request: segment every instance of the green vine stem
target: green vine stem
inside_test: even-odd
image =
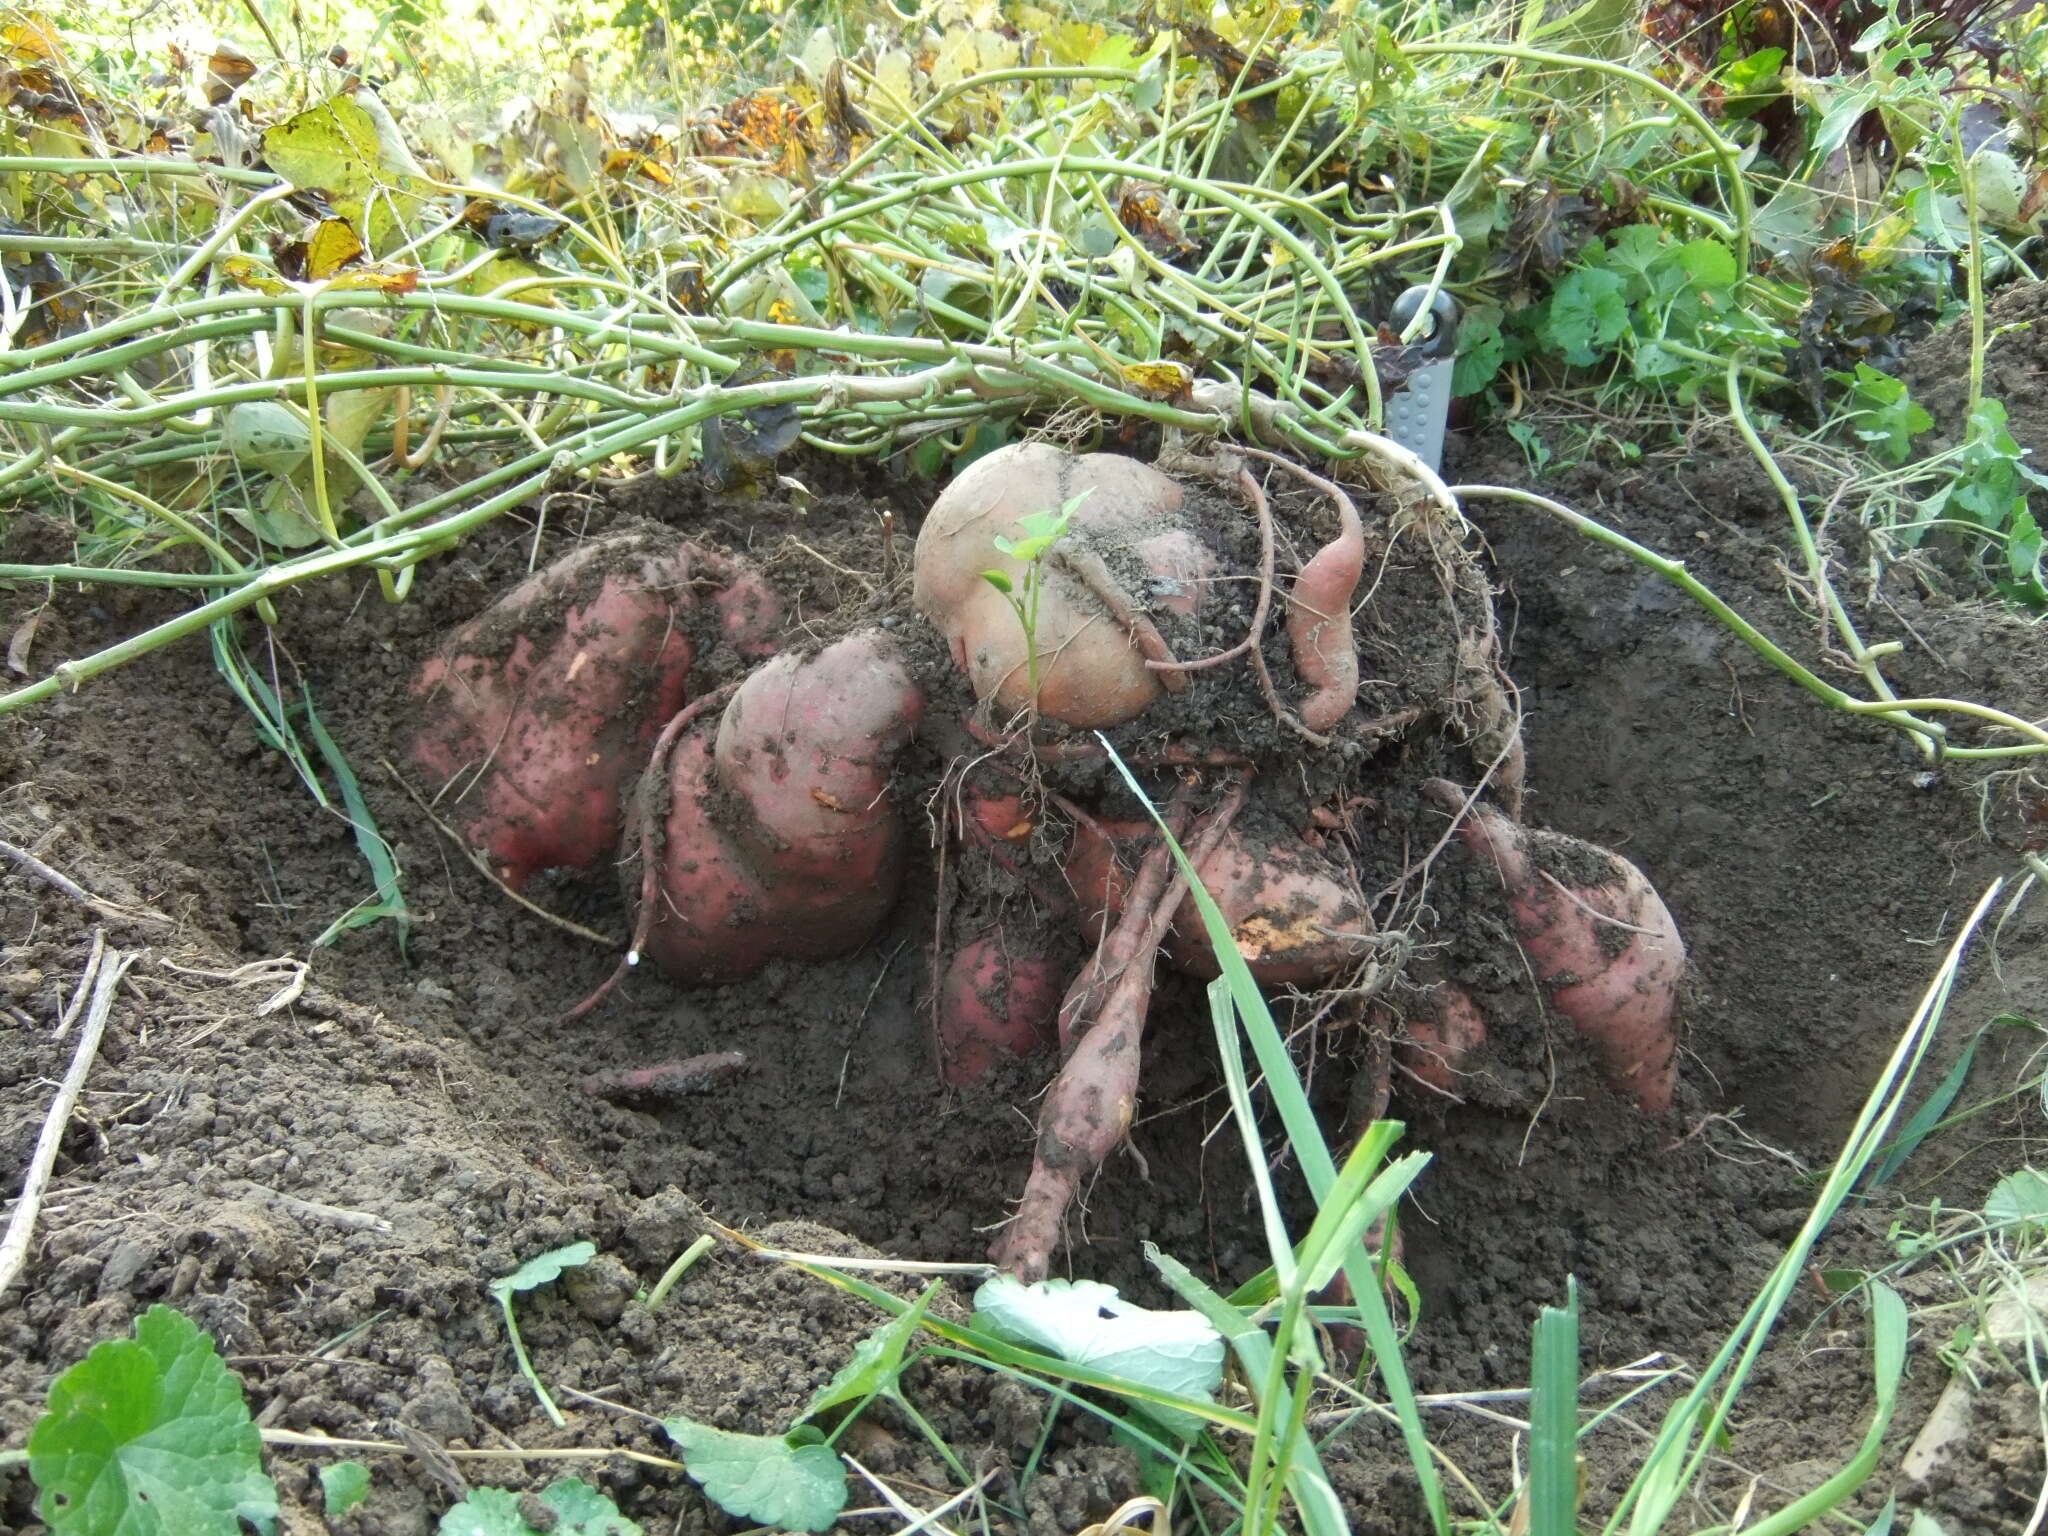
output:
[[[1535,507],[1563,521],[1585,537],[1622,552],[1682,590],[1768,664],[1828,707],[1851,714],[1873,717],[1919,738],[1935,755],[1957,759],[2002,759],[2048,753],[2048,728],[1989,706],[1947,698],[1861,700],[1823,679],[1776,644],[1690,572],[1684,562],[1667,557],[1584,514],[1550,498],[1520,488],[1483,484],[1461,484],[1449,488],[1459,498],[1507,500]],[[2025,740],[2010,746],[1967,748],[1948,745],[1943,727],[1917,718],[1918,712],[1946,712],[1967,716],[2015,733]]]

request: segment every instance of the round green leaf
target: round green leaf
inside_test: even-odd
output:
[[[262,1469],[260,1435],[249,1414],[239,1382],[221,1361],[210,1337],[174,1309],[157,1304],[136,1323],[134,1339],[104,1341],[52,1384],[47,1411],[29,1435],[30,1474],[42,1492],[40,1514],[55,1536],[237,1536],[244,1520],[267,1532],[275,1529],[278,1505],[274,1487]]]

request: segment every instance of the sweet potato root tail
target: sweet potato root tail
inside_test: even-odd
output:
[[[1351,605],[1365,566],[1364,528],[1355,504],[1341,486],[1277,455],[1254,449],[1238,450],[1288,470],[1333,501],[1339,517],[1339,533],[1303,565],[1288,600],[1288,632],[1297,671],[1310,690],[1299,706],[1300,723],[1318,736],[1330,732],[1356,703],[1360,674]]]
[[[1143,1034],[1151,998],[1156,957],[1187,888],[1184,878],[1170,870],[1170,853],[1162,840],[1147,856],[1132,884],[1121,917],[1070,989],[1061,1010],[1061,1034],[1073,1047],[1041,1110],[1035,1162],[1018,1212],[991,1251],[995,1262],[1028,1284],[1046,1276],[1067,1210],[1084,1182],[1125,1137],[1135,1111]],[[1187,851],[1196,866],[1215,848],[1244,802],[1242,782],[1205,820]],[[1167,809],[1166,820],[1177,835],[1187,816],[1185,790]]]

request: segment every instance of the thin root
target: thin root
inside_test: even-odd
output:
[[[739,685],[731,682],[691,702],[665,726],[655,745],[650,762],[636,790],[642,866],[641,881],[634,928],[629,947],[608,977],[586,998],[554,1020],[557,1026],[582,1018],[603,1003],[638,962],[651,935],[656,918],[667,807],[655,803],[670,786],[668,767],[675,744],[685,730],[714,707],[722,707]]]

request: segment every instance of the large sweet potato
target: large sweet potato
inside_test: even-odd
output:
[[[1205,603],[1215,569],[1214,555],[1178,522],[1184,495],[1174,480],[1135,460],[1109,453],[1074,456],[1046,443],[1008,445],[982,458],[955,479],[933,505],[918,535],[914,571],[914,604],[941,630],[978,696],[1013,714],[1030,706],[1031,645],[1004,595],[983,579],[982,571],[1001,570],[1021,592],[1026,568],[997,550],[995,539],[1022,537],[1021,517],[1057,512],[1079,495],[1069,535],[1041,566],[1042,592],[1034,636],[1038,657],[1040,714],[1075,726],[1102,729],[1134,719],[1169,686],[1147,663],[1147,636],[1157,639],[1143,610],[1189,615]],[[1105,597],[1119,584],[1113,566],[1146,573],[1147,591]]]
[[[701,637],[755,657],[772,649],[781,626],[781,601],[755,574],[728,559],[652,532],[601,539],[534,575],[453,636],[421,667],[413,689],[420,722],[411,741],[411,760],[429,777],[453,826],[514,890],[544,868],[589,871],[609,856],[617,843],[621,796],[662,726],[683,705]]]
[[[921,721],[922,699],[892,641],[877,631],[859,632],[810,657],[778,656],[749,676],[728,704],[716,730],[687,731],[643,784],[625,846],[628,890],[638,896],[642,816],[658,816],[664,829],[654,918],[645,952],[674,978],[692,984],[728,983],[754,974],[772,958],[815,959],[854,950],[877,930],[894,898],[902,863],[902,824],[887,791],[894,761]]]

